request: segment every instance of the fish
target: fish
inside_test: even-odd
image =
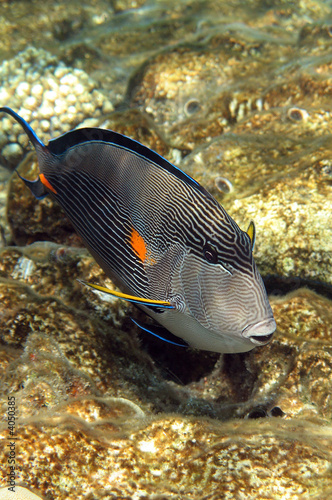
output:
[[[111,290],[101,285],[84,282],[90,288],[134,303],[156,322],[159,327],[157,336],[163,338],[161,330],[170,332],[179,342],[175,344],[218,353],[230,353],[245,352],[268,343],[276,329],[276,324],[263,281],[254,260],[255,224],[251,221],[246,232],[242,230],[212,195],[192,177],[143,144],[114,131],[100,128],[82,128],[72,130],[44,144],[25,120],[9,107],[1,107],[0,112],[10,115],[21,125],[32,143],[36,152],[39,166],[39,176],[34,180],[21,179],[39,200],[48,194],[59,203],[92,256],[121,292]],[[154,334],[155,328],[136,322],[142,328]]]

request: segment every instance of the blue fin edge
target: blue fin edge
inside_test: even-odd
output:
[[[31,181],[31,180],[26,179],[23,177],[17,172],[16,172],[18,176],[25,184],[30,190],[33,195],[39,200],[43,199],[48,193],[48,191],[46,191],[45,187],[42,183],[39,177],[36,179]]]
[[[130,318],[133,323],[141,329],[166,342],[176,346],[188,348],[189,346],[187,343],[183,344],[172,341],[163,337],[155,331],[154,332],[154,328],[158,328],[158,329],[167,331],[170,335],[174,335],[173,334],[169,332],[161,326],[157,327],[155,327],[152,325],[148,325],[141,323],[136,320],[132,318]]]

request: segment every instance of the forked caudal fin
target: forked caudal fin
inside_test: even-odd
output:
[[[42,199],[48,194],[49,194],[45,187],[44,183],[42,182],[42,178],[43,178],[42,174],[36,179],[31,181],[31,180],[26,179],[19,174],[20,173],[16,172],[17,174],[20,178],[30,190],[33,195],[38,199]]]
[[[14,118],[22,127],[28,136],[33,145],[37,152],[37,154],[40,149],[41,148],[45,148],[45,146],[41,140],[38,137],[34,131],[27,122],[14,111],[10,108],[6,106],[4,107],[0,107],[0,112],[3,112],[8,114]]]
[[[22,127],[28,136],[34,147],[36,151],[39,162],[42,157],[42,153],[46,151],[47,147],[43,143],[38,137],[34,131],[26,121],[14,111],[10,108],[5,106],[6,107],[0,107],[0,112],[6,113],[13,117]],[[41,174],[37,179],[32,181],[25,178],[18,174],[19,177],[23,180],[26,185],[37,199],[42,199],[47,195],[49,191],[45,187],[52,191],[54,191],[49,184],[45,177]]]

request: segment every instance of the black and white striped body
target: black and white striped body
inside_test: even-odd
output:
[[[99,129],[80,129],[49,142],[48,147],[35,143],[41,172],[52,187],[52,194],[62,207],[93,256],[106,273],[124,292],[137,296],[170,302],[175,308],[155,311],[144,306],[140,306],[167,329],[194,347],[219,352],[241,352],[266,343],[275,329],[275,322],[262,280],[253,259],[250,239],[210,194],[195,181],[155,153],[137,142],[113,132]]]
[[[176,304],[176,310],[166,310],[157,313],[144,307],[145,311],[170,331],[197,348],[216,351],[229,352],[249,350],[255,345],[250,338],[243,337],[240,333],[249,325],[273,318],[264,287],[252,256],[250,238],[235,223],[218,203],[204,190],[192,183],[187,182],[138,153],[116,144],[95,141],[72,146],[69,152],[54,158],[56,163],[41,170],[58,193],[56,197],[96,260],[110,277],[127,293],[153,299],[166,300]],[[133,250],[130,241],[133,227],[144,240],[147,252],[144,262]],[[204,257],[204,248],[207,243],[213,244],[218,254],[218,263],[208,263]]]

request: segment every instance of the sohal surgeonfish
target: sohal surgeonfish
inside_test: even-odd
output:
[[[70,131],[44,145],[31,128],[20,116],[8,107],[1,107],[0,111],[11,115],[24,129],[36,150],[41,174],[35,181],[23,180],[37,198],[50,194],[61,206],[92,255],[105,272],[123,292],[115,292],[94,284],[86,283],[94,289],[120,297],[135,303],[156,321],[179,339],[179,345],[189,345],[195,348],[224,353],[244,352],[265,344],[271,339],[276,325],[264,285],[252,255],[255,236],[255,225],[251,222],[247,232],[242,231],[219,203],[195,180],[150,149],[131,139],[113,131],[96,128],[83,128]],[[160,337],[152,326],[138,325]]]

